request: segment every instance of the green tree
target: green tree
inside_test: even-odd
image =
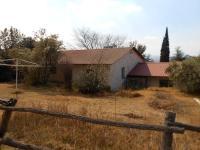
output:
[[[9,36],[9,32],[7,28],[6,28],[2,31],[0,31],[0,42],[1,56],[3,58],[7,58],[8,56],[9,42],[8,38]]]
[[[139,53],[144,57],[146,61],[152,61],[150,54],[147,54],[145,53],[146,49],[146,45],[141,44],[136,41],[132,41],[130,42],[129,43],[129,47],[134,48],[132,47],[136,48]]]
[[[58,55],[58,51],[61,47],[62,46],[62,42],[58,40],[58,36],[57,35],[53,35],[47,36],[46,34],[46,30],[44,29],[42,29],[38,31],[35,36],[35,47],[32,51],[32,60],[41,66],[40,68],[35,68],[29,69],[28,77],[28,81],[33,85],[41,84],[45,84],[48,82],[51,72],[55,71],[56,65],[57,65]]]
[[[173,57],[172,56],[172,60],[181,61],[185,60],[186,58],[185,54],[182,52],[181,47],[177,47],[175,50],[175,53]]]
[[[11,58],[15,58],[21,41],[24,35],[21,33],[20,32],[18,29],[12,27],[8,29],[6,28],[2,31],[0,31],[0,58],[3,59]],[[0,77],[0,81],[6,82],[4,81],[10,81],[12,80],[14,76],[13,72],[14,72],[13,68],[5,66],[0,66],[0,73],[1,71]],[[7,62],[9,61],[3,63],[10,63],[12,64],[14,62]]]
[[[45,29],[42,29],[37,32],[36,33],[34,38],[30,37],[26,37],[21,33],[20,33],[18,29],[12,27],[9,29],[6,28],[2,31],[0,31],[0,58],[4,59],[9,58],[18,58],[27,60],[35,62],[41,66],[40,68],[36,68],[22,69],[21,71],[25,77],[26,81],[31,84],[33,85],[40,84],[46,84],[48,81],[50,73],[55,70],[57,63],[58,55],[58,51],[61,47],[62,46],[62,42],[58,40],[58,36],[56,35],[51,35],[47,36],[46,31]],[[11,79],[12,74],[10,73],[13,69],[7,68],[9,67],[4,67],[0,66],[0,69],[2,73],[1,72],[0,77],[4,82],[5,77]],[[9,73],[10,77],[7,77]]]
[[[31,49],[25,48],[13,48],[9,50],[8,54],[9,58],[17,58],[26,60],[31,61],[32,59],[32,53]]]
[[[167,27],[166,30],[165,36],[163,40],[161,51],[160,58],[160,62],[169,62],[169,57],[170,53],[169,44],[168,29]]]
[[[20,44],[20,47],[27,48],[32,50],[35,46],[35,40],[31,37],[24,37]]]
[[[130,42],[129,43],[129,47],[132,47],[133,49],[133,47],[137,49],[138,51],[139,52],[140,52],[143,56],[146,50],[146,45],[140,44],[136,41],[132,41]]]
[[[9,49],[20,47],[20,42],[23,40],[24,36],[21,32],[20,34],[20,31],[18,29],[11,27],[9,31],[9,38],[10,44],[9,42],[10,46],[9,44]]]
[[[23,39],[24,35],[17,29],[12,27],[10,27],[10,29],[5,28],[3,31],[0,31],[0,46],[1,54],[3,58],[7,58],[9,57],[8,54],[10,49],[14,48],[18,48],[20,47],[20,43]]]
[[[183,91],[190,92],[200,92],[200,64],[200,57],[192,57],[194,58],[189,58],[185,60],[180,63],[181,62],[173,62],[169,67],[167,70],[167,71],[169,74],[171,79],[177,87]]]

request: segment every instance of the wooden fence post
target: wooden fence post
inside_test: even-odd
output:
[[[173,136],[173,132],[169,131],[165,131],[164,133],[163,131],[163,137],[162,146],[162,150],[172,150]],[[166,115],[164,123],[165,126],[170,127],[170,123],[171,123],[175,122],[176,114],[176,113],[171,112],[167,112]]]
[[[13,112],[9,110],[5,110],[2,115],[2,120],[0,126],[0,138],[3,138],[7,130],[8,124],[12,113]],[[9,99],[11,100],[7,101],[5,105],[8,106],[15,106],[17,102],[17,100],[15,99]]]

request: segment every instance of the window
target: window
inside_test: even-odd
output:
[[[122,67],[121,70],[121,75],[122,79],[125,79],[125,67]]]
[[[169,80],[160,80],[159,83],[160,83],[160,87],[168,87],[169,85]]]

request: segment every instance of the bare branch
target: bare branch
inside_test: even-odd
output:
[[[22,142],[15,141],[7,137],[8,138],[4,138],[0,140],[0,144],[2,144],[13,147],[25,150],[50,150],[50,149],[42,147],[39,147],[34,145],[21,143]]]
[[[124,43],[126,38],[122,36],[117,36],[109,34],[101,34],[86,28],[80,28],[82,29],[75,30],[75,38],[77,42],[77,46],[81,48],[90,49],[94,49],[109,48],[113,48],[122,47],[122,46]]]

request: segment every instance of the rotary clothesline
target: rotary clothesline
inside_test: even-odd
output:
[[[15,67],[16,69],[16,87],[15,85],[16,92],[17,93],[18,87],[18,68],[20,67],[24,68],[23,67],[31,68],[32,67],[41,67],[41,66],[34,62],[29,61],[21,59],[15,58],[13,59],[0,59],[0,66]],[[9,64],[5,62],[11,62],[15,64]],[[16,93],[16,99],[17,99],[17,95]]]
[[[0,66],[9,66],[13,67],[17,66],[22,67],[40,67],[38,64],[33,62],[21,59],[16,58],[14,59],[0,59]],[[15,62],[15,64],[10,64],[4,62],[11,62],[9,61]],[[19,63],[21,62],[26,63],[28,64],[23,64],[25,65]]]

